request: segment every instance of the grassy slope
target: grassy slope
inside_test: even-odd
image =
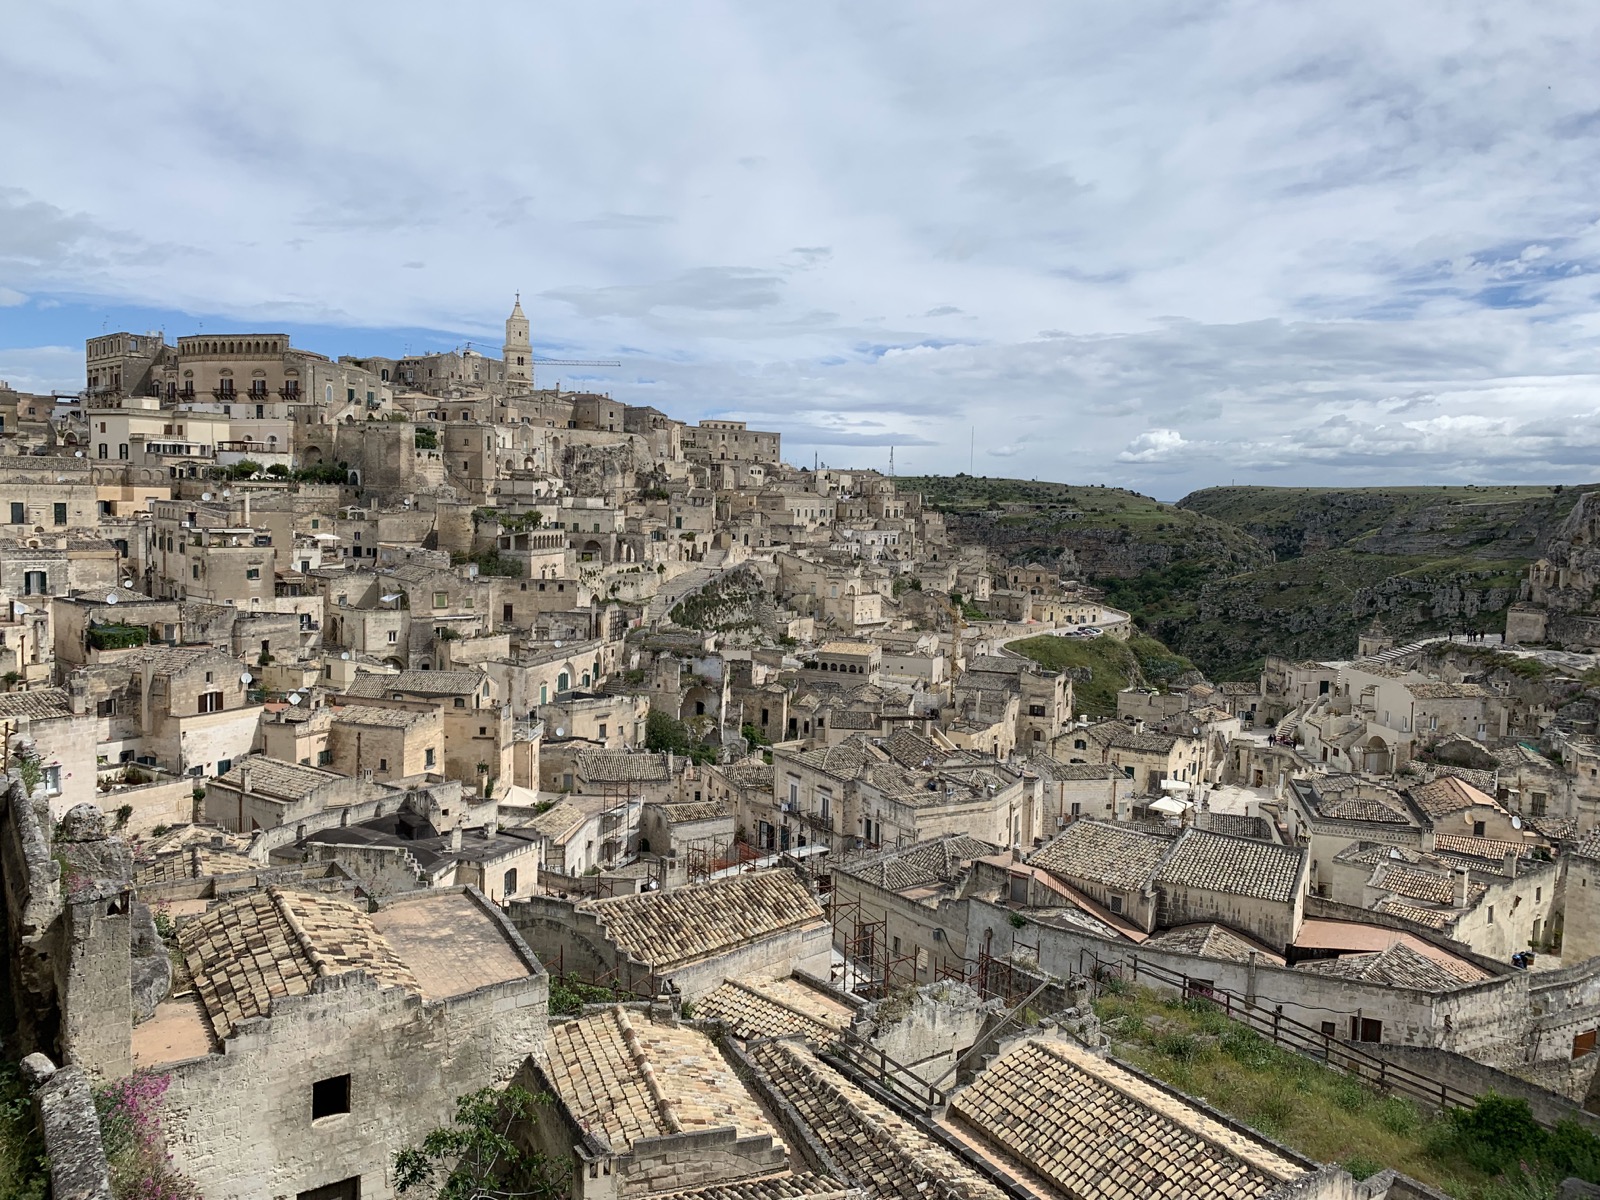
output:
[[[1409,1100],[1383,1094],[1305,1057],[1278,1048],[1203,1002],[1166,1001],[1140,988],[1121,995],[1103,997],[1094,1003],[1117,1055],[1320,1163],[1339,1163],[1361,1177],[1388,1166],[1465,1200],[1498,1200],[1515,1196],[1530,1200],[1554,1192],[1511,1190],[1468,1164],[1444,1136],[1444,1123],[1423,1116]]]
[[[1012,643],[1010,648],[1050,669],[1074,672],[1074,707],[1077,712],[1097,716],[1116,715],[1116,693],[1125,687],[1165,681],[1193,668],[1192,662],[1150,637],[1140,635],[1123,642],[1108,636],[1092,639],[1043,636]]]
[[[1128,541],[1164,548],[1172,563],[1194,562],[1208,571],[1216,565],[1219,554],[1253,564],[1266,558],[1254,540],[1237,528],[1197,510],[1187,510],[1128,490],[959,475],[898,477],[896,484],[904,492],[920,492],[928,505],[949,515],[958,529],[981,522],[989,527],[988,541],[1005,541],[1022,556],[1046,557],[1063,545],[1072,546],[1093,565],[1095,545],[1112,546]]]
[[[1250,678],[1270,652],[1309,659],[1347,656],[1358,633],[1378,612],[1401,638],[1453,628],[1499,629],[1525,568],[1586,487],[1214,488],[1195,492],[1173,506],[1121,489],[961,475],[946,477],[904,477],[897,482],[945,513],[956,539],[986,545],[1004,560],[1051,559],[1065,547],[1075,553],[1083,577],[1106,591],[1108,602],[1131,612],[1144,629],[1193,659],[1213,678]],[[1448,610],[1450,601],[1469,591],[1473,615]]]
[[[1403,553],[1414,548],[1403,543],[1420,539],[1447,554],[1529,560],[1537,553],[1540,534],[1564,517],[1580,494],[1596,485],[1558,486],[1335,488],[1218,487],[1196,491],[1177,502],[1184,510],[1203,513],[1252,533],[1281,558],[1341,546],[1357,551]]]

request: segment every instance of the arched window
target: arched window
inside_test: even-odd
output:
[[[103,459],[108,459],[109,455],[109,448],[107,443],[99,443],[97,451],[98,458]]]

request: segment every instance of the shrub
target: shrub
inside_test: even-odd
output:
[[[196,1185],[173,1167],[162,1130],[162,1099],[171,1081],[170,1075],[138,1070],[134,1074],[98,1089],[94,1097],[111,1177],[112,1192],[116,1200],[202,1200]]]
[[[1366,1179],[1383,1169],[1382,1164],[1363,1155],[1357,1154],[1346,1159],[1340,1166],[1358,1181]]]

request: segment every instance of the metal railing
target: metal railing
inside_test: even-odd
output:
[[[824,1058],[832,1057],[845,1067],[863,1075],[916,1111],[928,1114],[944,1106],[949,1100],[949,1092],[926,1081],[909,1068],[890,1057],[879,1048],[846,1028],[823,1054]]]
[[[1207,1002],[1230,1019],[1259,1033],[1274,1043],[1321,1062],[1335,1070],[1389,1092],[1401,1094],[1441,1108],[1470,1108],[1478,1101],[1477,1096],[1358,1048],[1359,1043],[1348,1041],[1284,1015],[1279,1007],[1268,1007],[1214,984],[1131,958],[1130,963],[1104,962],[1089,952],[1096,966],[1090,976],[1093,986],[1100,990],[1108,977],[1136,983],[1144,980],[1178,990],[1184,1000]]]

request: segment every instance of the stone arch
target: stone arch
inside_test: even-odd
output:
[[[1362,764],[1365,771],[1372,774],[1388,774],[1392,766],[1392,751],[1381,736],[1375,734],[1364,744],[1363,751]]]

